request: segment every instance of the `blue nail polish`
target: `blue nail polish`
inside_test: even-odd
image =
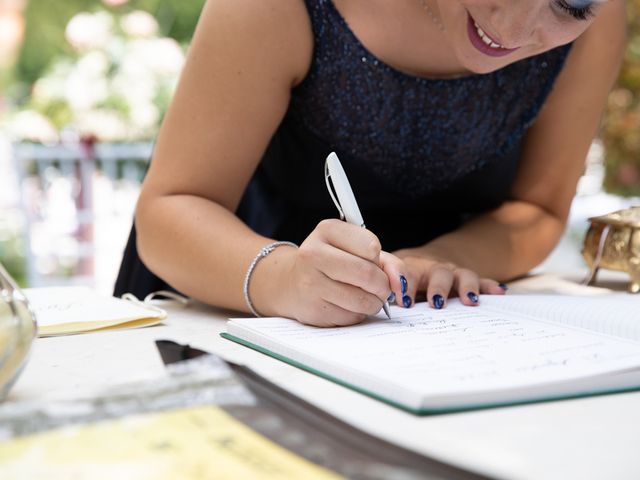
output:
[[[411,307],[412,303],[411,297],[407,295],[404,295],[403,298],[402,297],[404,307],[407,308]]]
[[[408,286],[408,283],[404,275],[400,275],[401,291],[402,294],[404,298],[405,293],[406,294]]]
[[[439,310],[443,308],[444,304],[444,300],[443,296],[437,294],[432,297],[432,301],[435,308]]]
[[[476,293],[472,292],[468,292],[467,294],[467,298],[472,302],[474,303],[478,303],[479,299],[478,295]]]
[[[506,284],[502,283],[501,284],[500,282],[499,287],[505,291],[507,291],[509,288]]]
[[[391,292],[388,297],[387,300],[388,303],[392,303],[395,302],[396,298],[395,293],[393,292]]]

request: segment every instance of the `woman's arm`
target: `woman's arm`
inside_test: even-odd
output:
[[[141,258],[150,269],[180,291],[209,304],[246,311],[243,289],[244,274],[260,248],[274,241],[254,233],[234,215],[244,191],[269,142],[288,108],[291,89],[304,78],[311,62],[313,40],[308,16],[302,0],[210,0],[205,6],[176,92],[160,132],[150,169],[144,182],[136,212],[137,244]],[[299,248],[282,247],[275,250],[260,262],[254,271],[249,290],[255,307],[263,314],[286,316],[317,325],[350,324],[378,311],[390,292],[389,272],[403,264],[395,257],[381,266],[381,253],[379,241],[370,231],[334,220],[321,223]],[[400,279],[396,273],[394,289],[400,291]]]
[[[160,131],[151,165],[143,185],[136,212],[139,253],[145,264],[155,273],[184,293],[211,304],[238,309],[245,309],[242,288],[243,276],[254,255],[271,240],[255,234],[234,215],[245,188],[270,139],[286,112],[293,84],[304,77],[312,49],[308,20],[302,2],[275,0],[256,1],[242,0],[209,0],[203,9],[178,86]],[[271,261],[284,252],[273,252]]]
[[[419,249],[402,250],[395,253],[402,258],[417,257],[429,259],[420,270],[420,286],[426,289],[429,300],[437,293],[445,297],[453,282],[461,297],[479,281],[463,269],[465,288],[455,285],[461,282],[451,270],[460,266],[477,273],[479,276],[505,280],[524,274],[544,259],[554,247],[562,235],[577,182],[584,169],[586,155],[598,126],[608,94],[616,78],[626,43],[626,18],[624,1],[615,0],[603,7],[595,21],[575,43],[549,97],[536,121],[526,134],[522,159],[510,199],[497,209],[475,218],[456,231],[442,236]],[[496,293],[491,282],[480,288]]]

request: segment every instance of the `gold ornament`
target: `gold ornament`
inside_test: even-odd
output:
[[[599,269],[604,268],[628,273],[630,277],[629,292],[634,293],[640,293],[640,205],[601,216],[590,218],[591,223],[584,240],[582,254],[590,269],[586,283],[593,284]]]

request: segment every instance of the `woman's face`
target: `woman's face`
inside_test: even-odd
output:
[[[449,42],[463,66],[474,73],[487,73],[503,67],[515,61],[541,53],[575,40],[593,21],[596,14],[606,0],[436,0]]]

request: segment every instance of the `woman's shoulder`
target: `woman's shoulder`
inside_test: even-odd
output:
[[[271,63],[275,67],[291,69],[293,85],[297,83],[307,74],[313,53],[313,35],[308,12],[304,0],[208,0],[204,7],[193,40],[205,44],[224,42],[228,55],[241,54],[252,50],[254,61]]]
[[[585,50],[585,55],[589,55],[588,51],[591,51],[591,57],[597,60],[599,51],[613,53],[611,52],[619,53],[626,47],[627,35],[627,19],[626,6],[624,0],[615,0],[599,7],[602,9],[593,23],[575,42],[578,51]]]
[[[566,90],[573,91],[573,86],[578,82],[596,84],[601,81],[608,85],[613,82],[623,58],[627,42],[627,20],[625,2],[621,0],[614,0],[601,6],[596,18],[586,31],[576,39],[569,55],[560,80],[560,85],[566,85],[567,89],[560,88],[562,92]]]

